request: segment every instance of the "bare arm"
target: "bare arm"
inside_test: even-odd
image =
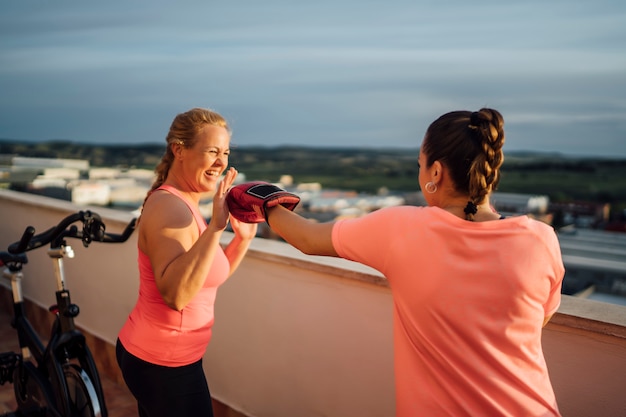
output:
[[[256,234],[257,228],[257,224],[250,224],[239,221],[233,217],[231,217],[230,222],[235,236],[224,250],[230,264],[230,274],[232,275],[238,267],[243,259],[252,241]]]
[[[201,288],[209,272],[219,246],[222,230],[210,224],[208,228],[200,236],[193,216],[186,205],[178,197],[161,193],[155,193],[148,201],[144,209],[140,223],[140,248],[150,259],[155,278],[155,282],[166,304],[176,310],[182,310]]]
[[[306,254],[339,257],[332,244],[332,233],[333,223],[318,223],[308,219],[304,218],[282,206],[278,205],[269,209],[267,213],[269,225],[273,230],[290,244],[301,251]]]
[[[178,198],[166,192],[158,191],[148,199],[141,216],[139,234],[139,248],[149,256],[156,284],[166,304],[173,309],[182,310],[202,287],[211,268],[217,252],[220,248],[220,239],[228,220],[228,211],[224,200],[225,192],[236,176],[236,171],[232,170],[227,173],[223,181],[218,185],[213,202],[214,206],[213,215],[205,231],[200,235],[194,218],[185,203]]]

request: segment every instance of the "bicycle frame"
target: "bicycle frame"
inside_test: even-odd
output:
[[[26,315],[24,302],[22,292],[21,282],[23,275],[21,269],[12,272],[9,268],[5,268],[3,275],[10,280],[13,297],[13,304],[14,316],[12,321],[12,325],[16,330],[18,337],[18,341],[23,359],[30,359],[32,355],[37,363],[41,363],[43,359],[44,346],[38,334],[34,329]]]
[[[43,363],[47,363],[50,376],[56,379],[58,386],[64,386],[64,390],[56,392],[58,402],[62,405],[62,409],[69,411],[71,407],[70,395],[64,383],[65,379],[63,365],[72,361],[78,361],[81,369],[85,370],[93,387],[98,400],[99,410],[96,410],[96,415],[107,416],[105,400],[96,365],[90,350],[87,345],[84,335],[76,329],[74,319],[79,313],[78,305],[72,304],[69,291],[65,287],[65,281],[63,265],[63,256],[74,257],[70,246],[62,246],[57,248],[52,248],[47,252],[53,262],[55,275],[57,283],[56,300],[57,304],[51,308],[51,312],[56,313],[50,336],[49,342],[43,355]]]
[[[40,392],[18,399],[18,408],[28,408],[34,410],[45,410],[47,416],[62,416],[56,410],[51,408],[58,400],[49,377],[49,371],[46,367],[45,353],[46,349],[38,333],[33,327],[26,314],[21,285],[23,275],[20,264],[19,269],[5,268],[3,275],[10,280],[13,297],[14,316],[11,324],[16,331],[21,352],[21,360],[13,378],[12,383],[27,387],[29,379],[33,379]],[[15,388],[16,396],[18,391],[26,391],[28,388]]]
[[[18,398],[18,410],[22,406],[46,410],[48,417],[83,415],[85,409],[76,411],[78,400],[85,404],[94,416],[107,417],[107,411],[101,382],[95,362],[84,336],[75,326],[74,319],[79,313],[79,307],[72,303],[69,290],[65,288],[63,261],[65,257],[73,258],[72,248],[66,244],[65,237],[80,238],[86,248],[93,240],[104,242],[124,242],[134,230],[134,219],[127,227],[122,235],[104,233],[104,225],[96,214],[82,211],[72,216],[68,216],[56,227],[34,237],[34,229],[25,231],[22,239],[9,247],[9,252],[14,254],[11,258],[11,264],[4,269],[3,275],[10,280],[13,294],[14,314],[12,325],[16,330],[21,353],[21,360],[13,380],[17,397],[23,392],[23,398]],[[55,316],[51,329],[48,344],[44,345],[41,338],[28,319],[26,314],[21,283],[23,278],[22,267],[27,261],[24,252],[41,246],[50,242],[48,255],[52,261],[56,284],[56,304],[49,309]],[[79,219],[84,225],[82,233],[75,226],[67,227]],[[73,388],[80,388],[72,390],[68,384],[68,380]]]

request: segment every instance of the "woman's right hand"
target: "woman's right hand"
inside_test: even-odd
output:
[[[229,190],[237,176],[238,172],[234,167],[230,167],[226,172],[221,182],[219,183],[213,198],[213,202],[212,217],[209,223],[217,230],[224,230],[228,224],[229,218],[229,211],[226,202],[226,196]]]

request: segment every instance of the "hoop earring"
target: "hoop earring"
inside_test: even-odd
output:
[[[427,192],[432,194],[436,192],[437,190],[438,189],[436,184],[431,181],[425,184],[425,189]]]

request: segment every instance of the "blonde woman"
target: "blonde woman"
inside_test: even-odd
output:
[[[167,135],[167,150],[156,170],[157,178],[145,200],[138,224],[138,263],[140,275],[140,288],[137,302],[120,332],[117,347],[118,362],[128,387],[138,401],[139,417],[175,416],[213,416],[212,403],[202,364],[202,358],[210,340],[214,317],[213,310],[217,289],[238,267],[256,233],[256,225],[230,219],[235,236],[223,250],[219,241],[229,221],[225,195],[238,173],[233,167],[227,170],[231,136],[226,120],[219,114],[207,109],[195,108],[176,116]],[[212,216],[208,225],[197,209],[201,196],[208,192],[214,192]]]

